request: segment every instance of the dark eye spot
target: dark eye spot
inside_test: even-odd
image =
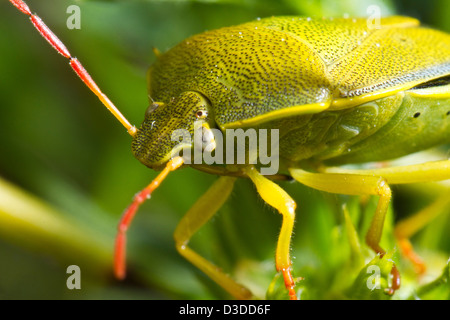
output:
[[[447,111],[446,115],[449,116],[450,114],[450,110],[448,111]]]
[[[199,119],[203,119],[207,117],[208,113],[206,110],[197,110],[195,116]]]
[[[420,112],[416,112],[413,116],[414,118],[418,118],[421,114]]]

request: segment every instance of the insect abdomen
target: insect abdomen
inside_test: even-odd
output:
[[[427,149],[439,145],[450,142],[450,99],[439,99],[419,97],[413,96],[405,93],[400,105],[394,115],[378,130],[364,139],[345,148],[341,154],[326,158],[326,163],[334,165],[341,164],[389,160]]]
[[[393,96],[388,97],[360,105],[350,109],[324,112],[314,115],[301,116],[288,119],[282,119],[273,123],[274,127],[280,128],[280,149],[283,155],[288,159],[295,162],[306,159],[316,158],[321,160],[340,156],[346,153],[353,146],[373,135],[385,126],[395,114],[402,102],[403,95],[398,94]]]
[[[450,141],[450,99],[435,100],[432,104],[429,98],[415,97],[401,91],[396,95],[373,101],[350,109],[296,117],[272,122],[269,127],[280,127],[280,152],[287,160],[295,162],[307,159],[315,159],[330,165],[367,162],[388,160],[433,147]]]

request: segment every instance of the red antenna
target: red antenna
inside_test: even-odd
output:
[[[32,13],[27,4],[21,0],[11,0],[9,1],[23,13],[29,16],[32,23],[42,36],[46,40],[51,44],[56,51],[69,60],[69,64],[79,77],[100,100],[104,105],[121,123],[127,130],[130,135],[134,137],[137,131],[136,127],[130,124],[129,122],[115,106],[110,100],[100,89],[78,59],[74,58],[66,47],[61,41],[47,26],[40,17]]]
[[[11,0],[9,1],[23,13],[29,16],[32,23],[42,36],[63,56],[68,59],[71,67],[81,79],[97,96],[106,107],[122,124],[127,130],[130,135],[134,137],[138,130],[128,122],[128,121],[100,89],[79,61],[71,55],[67,48],[61,41],[45,24],[37,15],[31,13],[30,9],[24,1],[20,0]],[[126,274],[126,233],[139,207],[145,200],[149,198],[153,191],[157,188],[170,172],[175,170],[182,166],[184,162],[181,157],[173,157],[167,164],[160,174],[144,189],[135,196],[131,205],[125,210],[118,227],[118,232],[115,245],[114,268],[115,276],[119,279],[123,279]]]

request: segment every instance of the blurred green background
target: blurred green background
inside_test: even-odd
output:
[[[227,294],[176,253],[172,234],[180,218],[217,177],[187,168],[171,174],[139,212],[129,232],[128,253],[129,276],[125,282],[118,282],[112,278],[112,251],[117,222],[135,193],[148,184],[156,175],[133,158],[130,149],[130,137],[70,69],[66,60],[53,51],[37,33],[26,18],[6,0],[1,0],[0,8],[0,299],[227,299]],[[430,26],[450,32],[450,7],[447,0],[399,1],[317,0],[131,1],[78,1],[28,0],[28,4],[65,43],[74,56],[78,57],[103,90],[133,124],[139,125],[148,104],[145,75],[147,67],[154,61],[153,46],[163,52],[187,37],[203,31],[273,15],[339,16],[367,16],[368,5],[378,5],[383,15],[398,14],[413,16]],[[387,296],[357,290],[365,281],[362,266],[375,256],[363,244],[365,230],[377,199],[360,206],[360,198],[324,194],[294,183],[280,183],[298,203],[297,218],[292,249],[295,276],[306,277],[299,284],[302,299],[331,299],[352,298],[383,299]],[[191,247],[249,287],[260,297],[284,298],[281,282],[275,279],[274,254],[281,217],[261,201],[249,181],[239,180],[231,198],[213,219],[191,241]],[[418,279],[409,263],[400,258],[397,251],[392,252],[403,276],[403,286],[393,299],[423,298],[447,300],[450,296],[448,284],[441,284],[449,277],[446,265],[450,250],[450,219],[448,214],[439,217],[413,238],[414,246],[427,262],[428,272]],[[392,222],[400,216],[408,215],[430,202],[444,187],[433,185],[395,188],[394,216],[387,220],[384,247],[391,249],[395,247],[392,237]],[[73,3],[81,8],[81,30],[68,30],[66,8]],[[78,265],[81,269],[81,290],[69,290],[66,285],[68,265]],[[345,202],[358,235],[356,239],[346,226],[342,206]],[[442,158],[448,156],[448,148],[442,148]],[[359,251],[353,246],[360,243],[363,248]]]

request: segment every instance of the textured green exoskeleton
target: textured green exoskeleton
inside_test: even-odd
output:
[[[156,163],[167,161],[175,142],[170,141],[170,134],[163,139],[159,127],[168,132],[184,127],[195,118],[195,111],[191,111],[191,118],[185,116],[190,110],[205,106],[213,115],[216,128],[261,127],[280,129],[280,155],[291,163],[306,159],[315,159],[329,163],[351,163],[391,159],[449,141],[450,137],[448,94],[446,76],[450,75],[450,35],[419,26],[418,21],[410,18],[396,17],[382,19],[379,29],[369,29],[366,19],[311,19],[292,17],[280,17],[259,20],[238,26],[211,31],[189,38],[159,57],[148,73],[150,98],[167,104],[147,114],[132,149],[140,161],[152,168]]]
[[[419,26],[418,20],[404,17],[382,18],[379,25],[368,25],[366,19],[316,19],[293,17],[274,17],[203,33],[187,39],[166,53],[159,55],[148,73],[149,95],[154,103],[149,107],[144,120],[133,141],[132,150],[136,157],[149,168],[160,168],[179,152],[178,142],[171,139],[171,131],[182,128],[194,135],[194,123],[200,116],[207,124],[203,130],[214,128],[221,130],[241,128],[278,129],[281,172],[308,186],[324,191],[345,194],[376,195],[380,198],[374,218],[366,238],[368,245],[383,256],[385,252],[379,245],[385,214],[391,197],[390,184],[450,179],[449,161],[412,166],[372,170],[332,170],[326,166],[387,160],[450,142],[450,36],[442,32]],[[247,163],[233,166],[194,164],[196,168],[224,176],[198,201],[181,222],[174,235],[179,252],[236,297],[246,298],[252,295],[186,246],[190,238],[220,207],[231,192],[235,176],[249,177],[254,183],[261,197],[284,216],[276,256],[276,269],[283,274],[291,299],[296,299],[295,281],[290,273],[289,247],[296,203],[274,182],[256,172],[255,167]],[[392,294],[400,285],[399,271],[392,265],[393,282],[387,292]],[[304,171],[300,168],[316,168],[316,173]],[[397,234],[408,234],[405,227]]]
[[[250,178],[261,198],[283,216],[275,257],[275,268],[283,277],[290,299],[298,298],[290,257],[290,245],[295,217],[296,203],[274,180],[290,178],[315,189],[333,193],[355,195],[375,195],[380,198],[366,237],[367,244],[382,257],[387,252],[379,245],[385,217],[391,197],[390,185],[450,179],[450,160],[445,160],[407,166],[372,169],[343,169],[329,166],[391,159],[450,142],[450,35],[420,26],[417,20],[403,17],[382,18],[377,26],[364,19],[316,19],[293,17],[275,17],[208,32],[189,38],[164,54],[160,54],[148,74],[151,103],[139,130],[131,125],[94,82],[82,65],[44,23],[22,0],[9,0],[17,9],[26,14],[39,32],[69,63],[82,80],[133,136],[132,151],[141,162],[150,168],[163,169],[153,181],[137,195],[121,219],[116,240],[115,273],[119,279],[125,276],[125,256],[126,232],[139,206],[160,184],[170,172],[186,165],[221,176],[193,206],[179,223],[174,235],[176,247],[181,254],[236,298],[247,299],[253,297],[252,293],[191,249],[188,243],[193,234],[219,210],[232,191],[236,177]],[[266,176],[258,171],[260,164],[252,162],[250,156],[242,163],[188,163],[185,156],[194,150],[217,152],[230,145],[219,143],[219,136],[230,129],[252,129],[260,136],[269,129],[277,130],[280,171]],[[436,214],[426,209],[414,218],[399,224],[395,231],[400,246],[412,260],[408,238]],[[400,286],[400,275],[395,265],[391,266],[392,281],[384,290],[392,295]],[[443,207],[449,203],[448,197],[439,199],[435,207]],[[174,132],[184,132],[174,140]],[[243,148],[254,151],[247,142]],[[195,139],[184,139],[186,135]]]

